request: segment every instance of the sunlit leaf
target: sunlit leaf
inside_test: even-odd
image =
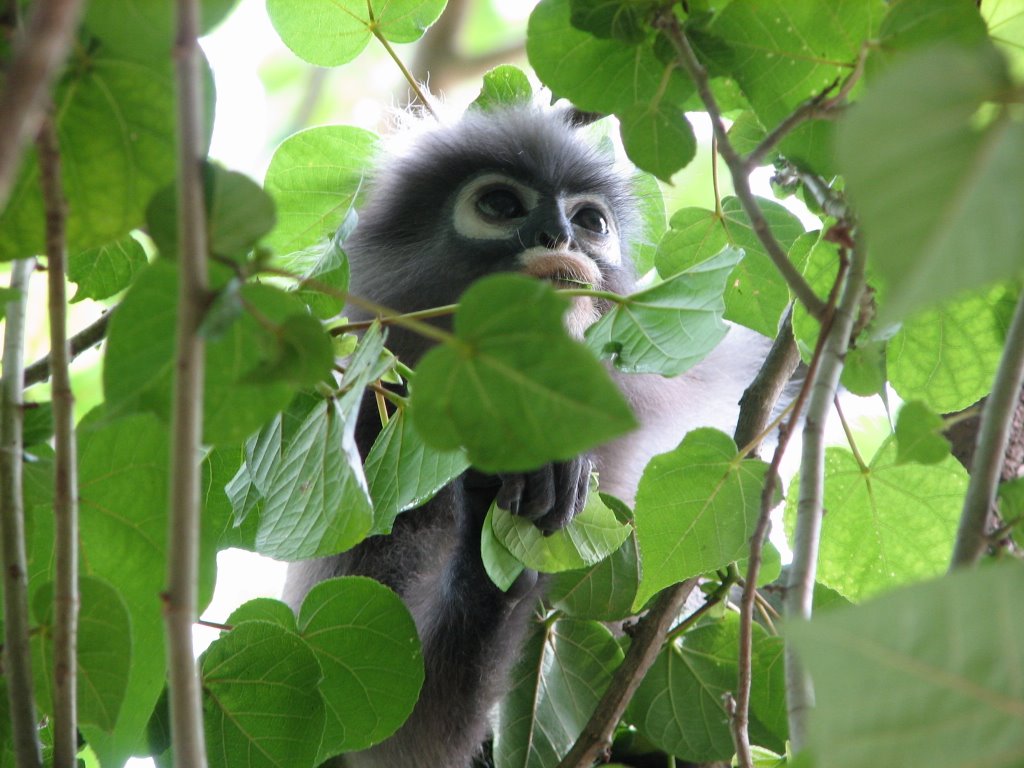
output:
[[[375,31],[391,42],[408,43],[417,40],[438,17],[445,6],[447,0],[304,0],[300,4],[287,0],[267,0],[267,11],[275,28],[282,39],[296,54],[312,64],[325,67],[337,66],[352,60],[366,47]]]
[[[725,336],[727,328],[722,319],[725,306],[722,296],[726,286],[726,280],[743,257],[742,251],[727,246],[720,254],[697,264],[657,285],[626,297],[586,331],[587,345],[600,355],[610,357],[617,369],[629,372],[659,373],[666,376],[678,375],[702,360]]]
[[[634,604],[638,608],[661,589],[690,577],[725,566],[744,554],[759,513],[761,490],[767,465],[759,460],[741,460],[732,439],[717,430],[705,428],[689,432],[676,450],[652,458],[641,478],[636,499],[636,526],[643,576]]]
[[[141,244],[129,234],[112,243],[77,253],[68,258],[68,279],[78,284],[78,288],[71,301],[75,302],[88,298],[99,300],[107,298],[127,288],[135,276],[147,263],[146,253]]]
[[[550,460],[565,460],[630,429],[634,420],[620,393],[592,354],[567,335],[561,320],[569,304],[545,283],[516,275],[488,277],[474,284],[463,296],[454,320],[455,339],[431,350],[419,363],[411,407],[414,423],[427,443],[448,451],[464,444],[472,464],[489,471],[519,471],[534,468]]]
[[[849,451],[838,448],[827,448],[825,458],[825,485],[824,506],[828,511],[822,522],[818,580],[854,601],[898,585],[940,574],[946,570],[967,486],[967,473],[950,455],[943,462],[929,465],[896,463],[896,445],[890,441],[877,454],[866,469],[862,469]],[[799,493],[795,481],[788,494],[786,513],[787,532],[792,533]]]
[[[809,622],[787,626],[786,633],[814,677],[815,705],[809,736],[810,748],[832,768],[860,768],[866,765],[926,765],[930,768],[960,768],[971,765],[1015,767],[1024,759],[1024,679],[1011,671],[1024,668],[1024,616],[1017,608],[1024,585],[1024,572],[1018,562],[1005,562],[988,567],[961,571],[925,584],[905,588],[860,606],[831,611]]]

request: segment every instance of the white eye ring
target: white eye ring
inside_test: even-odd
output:
[[[491,240],[506,239],[512,235],[521,223],[521,219],[529,213],[538,203],[540,196],[535,190],[504,174],[496,173],[486,173],[473,178],[460,189],[456,196],[453,208],[453,224],[459,234],[470,239]],[[518,198],[518,202],[522,207],[522,216],[505,218],[488,214],[479,204],[489,192],[502,189],[507,190]]]

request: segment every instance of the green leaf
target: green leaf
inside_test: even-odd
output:
[[[722,297],[728,276],[743,258],[743,252],[727,246],[718,255],[697,264],[659,284],[624,298],[588,329],[585,334],[587,345],[599,355],[611,358],[617,370],[634,373],[659,373],[665,376],[675,376],[687,370],[704,358],[726,335],[727,327],[721,320],[725,305]]]
[[[977,5],[953,0],[901,0],[891,4],[878,31],[877,45],[873,46],[867,62],[866,72],[872,77],[906,53],[915,49],[941,44],[953,44],[965,47],[972,47],[987,41],[988,34]]]
[[[485,517],[484,523],[481,533],[481,556],[485,570],[493,583],[505,593],[509,590],[526,567],[502,543],[497,537],[492,526],[493,516],[496,507],[492,506]]]
[[[291,608],[281,601],[269,598],[255,598],[244,603],[233,611],[224,623],[230,627],[234,627],[246,621],[260,621],[273,623],[291,632],[297,633],[298,629],[295,615]]]
[[[464,444],[472,464],[485,471],[523,471],[553,460],[565,460],[629,430],[635,421],[620,393],[593,355],[567,335],[561,320],[569,303],[545,283],[516,275],[499,275],[478,281],[464,293],[454,319],[455,338],[431,350],[419,363],[411,403],[413,422],[428,444],[447,451]]]
[[[530,63],[543,83],[555,93],[569,99],[580,109],[606,114],[631,109],[635,104],[651,103],[659,93],[668,104],[681,105],[693,91],[692,83],[676,68],[659,61],[650,42],[639,45],[631,45],[615,40],[598,39],[574,27],[570,20],[570,0],[541,0],[530,16],[527,38],[527,52]]]
[[[643,102],[618,112],[623,145],[630,160],[641,169],[651,173],[666,183],[670,182],[672,176],[687,165],[695,156],[697,147],[693,129],[681,108],[660,101],[652,104]]]
[[[964,291],[1021,274],[1019,244],[1024,241],[1024,191],[1012,181],[1024,173],[1024,126],[997,112],[979,119],[978,110],[989,101],[1001,101],[1008,84],[1003,63],[990,53],[941,48],[910,55],[882,76],[841,125],[838,146],[839,158],[870,247],[871,264],[887,283],[879,318],[885,322],[901,318],[919,308],[933,306]]]
[[[623,657],[622,651],[607,628],[595,622],[564,619],[536,625],[512,673],[512,688],[499,707],[494,749],[496,765],[536,768],[555,765],[569,750],[582,731]]]
[[[54,433],[53,411],[51,402],[25,402],[23,413],[22,438],[23,444],[26,448],[49,441]]]
[[[77,713],[79,722],[95,726],[107,732],[113,731],[126,693],[132,664],[132,637],[130,616],[126,604],[117,590],[103,580],[86,576],[79,579],[79,607],[77,633]],[[55,630],[53,612],[54,584],[50,581],[33,594],[33,613],[37,624],[32,637],[34,672],[44,685],[37,687],[39,705],[49,714],[53,715],[53,646]]]
[[[335,237],[318,254],[313,264],[302,277],[311,282],[302,282],[296,293],[311,309],[314,315],[321,320],[328,320],[337,316],[344,306],[343,293],[347,291],[349,286],[350,271],[347,256],[338,243],[341,238]],[[355,212],[351,211],[351,216],[355,219]]]
[[[274,228],[276,215],[273,200],[258,184],[244,174],[208,164],[207,183],[211,189],[206,190],[210,198],[208,205],[208,240],[211,253],[227,257],[243,254]]]
[[[653,458],[641,476],[636,499],[636,526],[643,576],[634,604],[637,609],[661,589],[693,576],[720,568],[744,555],[760,510],[760,496],[767,465],[759,460],[741,460],[732,439],[717,430],[702,427],[687,434],[677,449]]]
[[[591,619],[601,621],[619,621],[633,614],[632,607],[640,578],[640,566],[635,534],[631,534],[618,549],[602,561],[586,570],[565,571],[551,576],[546,597],[553,607],[571,617]]]
[[[364,465],[370,494],[374,504],[374,522],[372,534],[389,533],[398,514],[423,504],[452,479],[460,475],[469,465],[463,450],[439,451],[427,445],[411,423],[404,407],[395,412],[372,446]]]
[[[942,573],[946,569],[968,481],[966,470],[950,455],[941,463],[929,465],[896,463],[896,446],[890,441],[879,450],[868,468],[862,470],[849,450],[828,447],[825,456],[825,485],[824,506],[828,511],[822,523],[818,580],[855,602],[885,589]],[[789,492],[785,513],[787,533],[793,533],[798,495],[795,481]]]
[[[628,716],[642,734],[660,748],[685,760],[700,763],[729,760],[734,751],[724,700],[725,693],[736,691],[739,630],[738,616],[727,614],[722,620],[691,629],[679,640],[669,643],[661,652],[638,689],[630,705]],[[749,729],[752,742],[784,752],[786,724],[782,642],[755,624],[753,628],[753,676]]]
[[[324,581],[314,587],[305,598],[299,614],[299,631],[316,655],[323,673],[319,688],[326,704],[327,722],[316,763],[341,752],[364,749],[388,737],[405,721],[416,703],[424,675],[422,654],[415,624],[402,600],[385,586],[369,578],[347,577]]]
[[[989,392],[1000,359],[1014,299],[1005,289],[997,288],[992,291],[962,298],[911,316],[888,344],[888,367],[890,382],[897,393],[906,400],[920,399],[936,412],[945,413],[960,410],[973,404]]]
[[[696,208],[683,208],[671,217],[670,227],[658,247],[656,266],[662,277],[669,277],[715,256],[727,245],[743,249],[746,254],[727,283],[725,318],[772,337],[776,334],[780,315],[790,299],[788,288],[752,229],[749,220],[737,198],[727,197],[722,200],[722,215],[718,216],[715,212]],[[804,232],[803,226],[794,215],[778,203],[759,198],[757,202],[777,239],[787,251]]]
[[[319,403],[310,411],[279,459],[271,467],[256,539],[257,550],[262,554],[279,559],[296,560],[337,553],[349,549],[365,537],[372,525],[372,508],[354,439],[354,423],[350,423],[336,401]]]
[[[149,715],[165,683],[165,654],[151,651],[164,648],[162,609],[158,596],[165,588],[169,447],[169,433],[152,415],[138,415],[113,421],[104,421],[102,412],[94,412],[78,425],[78,462],[82,575],[100,578],[119,592],[130,614],[132,656],[127,689],[112,734],[93,726],[82,726],[83,733],[104,764],[120,765],[133,753],[144,733]],[[36,539],[36,547],[44,546],[47,551],[46,565],[52,567],[49,555],[52,540],[45,542]],[[37,508],[36,520],[53,517],[49,510]],[[203,567],[209,580],[211,562]],[[36,537],[42,534],[37,523]]]
[[[665,202],[660,185],[655,177],[647,173],[637,171],[633,176],[633,193],[636,199],[641,219],[640,228],[636,242],[631,243],[632,251],[631,255],[638,274],[644,275],[653,268],[657,244],[665,233],[667,228]]]
[[[324,726],[325,708],[318,687],[321,676],[320,665],[310,646],[296,635],[272,623],[253,621],[243,623],[211,644],[201,661],[205,734],[210,768],[228,768],[237,764],[232,758],[239,756],[249,768],[307,768],[314,763]]]
[[[84,24],[89,31],[101,39],[105,46],[134,58],[153,60],[153,56],[170,59],[172,54],[176,29],[174,9],[171,4],[159,2],[138,2],[134,0],[92,0],[86,6]],[[237,4],[238,0],[204,0],[199,4],[201,33],[205,34],[222,21]]]
[[[253,384],[282,381],[300,387],[312,387],[329,379],[334,363],[333,344],[319,321],[306,313],[289,315],[273,332],[276,344],[270,357],[260,362],[242,378],[241,382]]]
[[[529,520],[493,505],[490,511],[492,528],[497,538],[510,553],[528,567],[541,572],[555,572],[583,568],[599,562],[618,549],[630,534],[631,528],[619,522],[613,511],[603,504],[593,484],[584,509],[563,528],[547,535]]]
[[[252,285],[241,287],[241,297],[260,317],[260,322],[248,311],[219,338],[206,344],[204,395],[204,441],[210,444],[237,443],[256,430],[291,400],[295,390],[285,381],[252,381],[246,378],[267,358],[276,354],[280,341],[265,324],[282,323],[290,316],[304,313],[304,306],[295,297],[268,285]],[[103,377],[104,391],[109,407],[118,412],[151,411],[169,420],[176,326],[177,270],[173,264],[160,260],[141,273],[110,321]]]
[[[950,442],[942,433],[945,426],[944,420],[920,401],[912,401],[905,404],[900,410],[895,431],[897,446],[897,463],[914,462],[925,464],[934,464],[945,460],[950,454]]]
[[[809,745],[820,761],[826,755],[829,768],[860,768],[866,765],[912,765],[933,768],[961,768],[968,765],[1015,766],[1024,761],[1024,692],[1021,677],[1010,671],[1024,668],[1024,616],[1018,608],[1024,585],[1024,572],[1018,562],[1005,562],[978,569],[962,570],[928,583],[899,590],[861,606],[831,611],[809,622],[787,626],[786,633],[810,671],[815,683],[815,710],[810,722]]]
[[[648,17],[657,3],[644,0],[570,0],[571,22],[573,26],[598,38],[609,38],[636,45],[646,38]]]
[[[87,54],[87,59],[70,69],[70,76],[63,80],[54,97],[61,154],[62,186],[68,203],[67,244],[70,254],[100,246],[122,237],[143,223],[145,209],[151,195],[174,177],[176,149],[174,83],[169,59],[155,64],[121,58],[101,50]],[[32,147],[27,154],[5,210],[0,215],[0,261],[44,252],[44,216],[36,151]]]
[[[851,74],[865,42],[871,40],[888,5],[880,0],[840,0],[830,3],[824,15],[818,2],[784,0],[765,0],[758,2],[730,3],[712,17],[706,31],[715,37],[715,45],[703,46],[702,51],[719,73],[728,75],[737,82],[764,126],[772,130],[803,102]],[[833,172],[830,145],[831,126],[826,121],[816,120],[801,126],[780,144],[781,153],[828,176]]]
[[[479,95],[471,105],[472,108],[488,111],[503,107],[530,102],[533,97],[533,89],[527,76],[520,68],[507,64],[497,66],[484,74],[482,87]]]
[[[277,225],[264,242],[282,256],[315,246],[318,255],[326,239],[331,238],[346,219],[360,198],[367,173],[371,170],[377,149],[377,137],[372,132],[349,126],[324,126],[305,130],[289,136],[276,150],[267,171],[264,186],[275,202],[278,217]],[[299,265],[298,272],[305,273],[304,265]],[[315,31],[319,27],[314,24],[308,30]]]
[[[71,303],[88,298],[96,300],[106,299],[128,287],[134,278],[147,264],[146,254],[141,244],[132,236],[128,235],[106,245],[80,252],[68,257],[68,279],[79,285]]]
[[[333,67],[350,61],[360,54],[376,32],[391,42],[408,43],[418,40],[426,29],[438,19],[446,4],[446,0],[304,0],[301,4],[290,0],[267,0],[267,11],[276,30],[288,47],[300,57],[313,64],[324,67]]]

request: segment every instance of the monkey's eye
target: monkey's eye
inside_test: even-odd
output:
[[[500,221],[522,218],[528,213],[518,195],[510,189],[502,187],[497,187],[484,192],[478,199],[476,203],[476,209],[490,219]]]
[[[603,213],[596,208],[588,206],[582,208],[575,213],[572,219],[574,224],[596,234],[605,235],[609,232],[608,223]]]

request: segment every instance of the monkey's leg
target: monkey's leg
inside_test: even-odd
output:
[[[590,464],[585,458],[549,466],[530,474],[489,477],[470,472],[447,489],[447,501],[458,509],[457,542],[443,568],[414,583],[407,584],[403,595],[416,620],[422,642],[426,672],[423,690],[411,716],[397,733],[376,748],[345,757],[350,768],[437,768],[465,768],[488,734],[488,713],[503,691],[539,593],[536,574],[527,571],[507,593],[498,589],[486,574],[480,555],[480,537],[485,516],[496,495],[518,512],[551,530],[568,522],[584,503]]]

